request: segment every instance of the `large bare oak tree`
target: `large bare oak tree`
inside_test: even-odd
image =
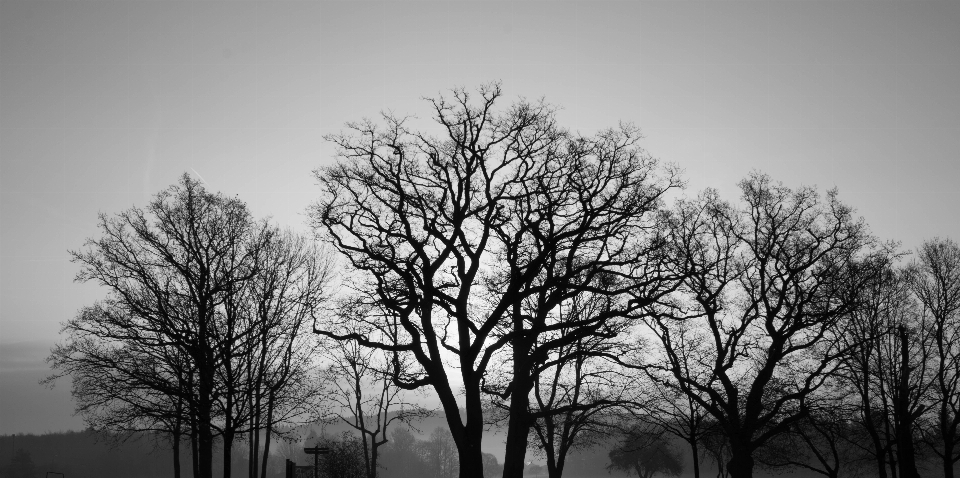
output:
[[[790,189],[761,174],[753,174],[741,182],[742,202],[738,207],[721,201],[714,192],[706,192],[699,200],[680,204],[674,222],[675,265],[687,276],[671,307],[662,307],[650,325],[661,346],[664,366],[678,386],[716,421],[729,443],[730,457],[727,469],[733,478],[752,477],[755,451],[771,438],[786,431],[809,413],[809,398],[823,383],[849,348],[837,339],[845,321],[858,306],[858,291],[870,275],[863,259],[871,250],[871,239],[863,222],[830,191],[825,198],[811,188]]]
[[[479,477],[482,472],[481,434],[484,426],[482,388],[496,354],[508,353],[512,360],[509,384],[501,391],[511,402],[503,476],[521,476],[530,425],[529,404],[534,365],[552,348],[566,346],[587,336],[608,334],[607,321],[649,304],[671,287],[659,256],[664,243],[654,222],[664,194],[679,184],[674,171],[663,167],[637,147],[638,131],[627,125],[587,137],[573,134],[557,126],[553,109],[542,102],[521,101],[498,111],[501,93],[497,84],[481,88],[476,97],[463,90],[432,100],[434,129],[412,130],[408,119],[385,115],[382,126],[370,120],[349,125],[349,132],[328,137],[338,146],[338,162],[315,173],[324,194],[311,212],[316,227],[325,232],[350,265],[351,286],[386,312],[366,320],[376,334],[357,334],[333,322],[317,323],[317,333],[413,357],[418,369],[394,371],[397,384],[410,388],[430,386],[436,391],[459,452],[461,477]],[[555,320],[559,305],[585,291],[606,295],[615,308],[574,322]],[[564,328],[569,332],[553,340],[537,342],[540,336]]]

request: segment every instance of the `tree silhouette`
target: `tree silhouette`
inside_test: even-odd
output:
[[[316,332],[339,340],[352,339],[364,345],[414,357],[418,368],[393,371],[396,384],[409,388],[432,386],[438,396],[459,454],[461,476],[479,478],[483,470],[480,440],[484,424],[482,390],[491,362],[499,351],[509,350],[512,362],[508,384],[499,391],[510,403],[504,475],[521,475],[530,422],[528,405],[534,366],[548,351],[592,335],[612,335],[607,322],[644,306],[670,289],[672,282],[663,278],[657,254],[664,246],[653,223],[664,193],[679,184],[674,175],[636,147],[638,131],[626,126],[591,137],[577,137],[556,126],[552,109],[544,103],[519,102],[500,114],[494,107],[501,95],[498,85],[482,88],[477,102],[464,90],[456,90],[451,100],[440,98],[432,101],[441,138],[410,130],[404,119],[386,115],[384,128],[370,121],[348,125],[353,132],[329,137],[338,147],[341,161],[316,173],[324,194],[311,213],[316,227],[325,230],[334,245],[348,260],[352,285],[385,313],[362,319],[373,334],[361,335],[337,323],[318,323]],[[583,291],[604,294],[613,305],[608,312],[563,325],[556,322],[556,308]],[[569,333],[550,342],[537,339],[562,327]],[[461,395],[465,414],[462,419],[457,397]]]
[[[405,400],[404,390],[394,384],[389,372],[392,365],[390,353],[374,348],[365,348],[353,341],[330,341],[325,342],[323,356],[327,364],[321,372],[321,384],[325,389],[323,395],[327,404],[335,406],[327,421],[344,423],[358,432],[360,436],[366,471],[366,478],[376,478],[378,471],[379,449],[388,442],[387,435],[394,423],[406,423],[429,416],[430,411]],[[341,308],[349,308],[349,302]],[[351,313],[365,313],[359,310]]]
[[[838,359],[849,351],[838,338],[845,321],[859,303],[858,292],[870,275],[864,263],[872,242],[862,221],[855,219],[850,208],[840,203],[834,190],[824,198],[811,188],[792,190],[757,173],[740,182],[743,204],[740,209],[720,201],[714,192],[708,192],[697,201],[680,203],[674,219],[675,266],[685,273],[684,284],[671,306],[660,306],[650,328],[661,344],[666,368],[679,388],[715,419],[729,441],[730,457],[727,469],[734,478],[752,477],[755,450],[809,414],[807,399],[837,367]],[[693,363],[685,360],[677,335],[686,333],[700,336]],[[700,369],[695,375],[687,372],[688,365]],[[685,322],[691,326],[684,332],[678,325]]]
[[[646,389],[647,398],[644,402],[644,412],[639,418],[648,422],[681,439],[689,445],[693,467],[694,478],[700,478],[700,460],[702,439],[710,430],[706,413],[702,406],[689,395],[684,393],[672,379],[672,372],[649,367],[642,369],[647,379],[641,383]],[[696,365],[702,345],[703,336],[689,333],[687,329],[693,324],[681,322],[675,325],[677,332],[673,336],[674,346],[679,366],[678,371],[686,376],[688,381],[708,380],[708,375],[704,369]],[[652,350],[644,350],[648,353],[657,353]]]
[[[895,325],[905,318],[910,305],[910,298],[901,274],[896,271],[892,263],[896,256],[879,258],[878,270],[873,279],[864,287],[861,305],[852,315],[841,338],[851,348],[851,352],[843,357],[838,375],[857,398],[857,423],[862,430],[860,440],[854,441],[874,459],[878,478],[887,478],[888,454],[892,452],[895,442],[892,426],[892,406],[890,402],[890,370],[895,359],[889,352],[897,348],[889,345],[894,338]]]
[[[912,268],[910,277],[912,288],[922,307],[922,313],[929,316],[927,328],[930,339],[932,379],[931,390],[934,396],[936,432],[927,434],[936,438],[927,441],[930,447],[941,460],[944,478],[953,478],[955,464],[960,462],[960,245],[949,239],[934,239],[924,243],[917,252],[917,259]]]
[[[11,457],[10,461],[4,470],[4,476],[11,478],[37,478],[39,474],[33,461],[30,453],[22,449],[17,449]]]
[[[774,469],[800,468],[831,478],[837,478],[842,475],[841,469],[851,469],[858,458],[856,448],[852,443],[858,439],[854,432],[854,425],[849,418],[855,415],[850,407],[856,403],[849,402],[841,391],[836,392],[816,401],[810,405],[810,412],[804,419],[796,423],[786,432],[771,439],[758,452],[758,461],[767,467]]]
[[[664,433],[635,427],[618,446],[609,452],[610,463],[607,469],[624,471],[629,475],[632,471],[640,478],[651,478],[657,474],[661,474],[669,476],[679,476],[683,470],[682,461],[679,453],[664,438]]]
[[[62,327],[68,342],[54,348],[49,360],[55,371],[50,381],[67,374],[74,378],[73,392],[80,413],[94,426],[161,430],[171,434],[176,457],[183,428],[189,429],[195,477],[212,477],[215,437],[222,437],[224,476],[230,476],[232,443],[253,421],[251,408],[264,394],[244,388],[255,385],[272,397],[260,403],[277,414],[278,398],[289,396],[279,389],[297,383],[289,381],[289,367],[274,363],[300,357],[295,338],[304,319],[315,314],[327,276],[322,262],[312,257],[314,251],[300,242],[291,242],[265,221],[254,221],[243,201],[207,192],[200,184],[184,174],[179,183],[158,194],[145,209],[134,208],[112,217],[100,215],[101,238],[88,240],[86,250],[70,253],[81,268],[76,280],[96,282],[109,290],[107,298],[82,310]],[[268,287],[270,300],[263,301],[264,285],[280,280],[281,288]],[[258,350],[271,361],[255,363]]]

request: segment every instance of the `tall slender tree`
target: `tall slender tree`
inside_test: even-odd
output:
[[[928,441],[933,451],[941,460],[944,478],[953,478],[955,465],[960,461],[960,246],[952,240],[936,238],[925,242],[919,249],[910,274],[912,288],[922,307],[922,314],[928,316],[927,323],[930,353],[932,381],[930,388],[934,396],[933,405],[935,412],[936,432],[931,434],[935,438]]]
[[[861,307],[854,311],[840,339],[852,350],[841,359],[842,363],[836,374],[858,400],[856,422],[861,430],[862,439],[854,441],[875,461],[876,475],[880,478],[886,478],[891,471],[896,475],[895,464],[888,459],[896,441],[893,431],[892,418],[890,371],[896,355],[888,355],[891,350],[889,343],[894,340],[896,325],[905,319],[911,300],[902,275],[894,266],[895,254],[882,258],[878,258],[877,271],[873,278],[863,289]]]

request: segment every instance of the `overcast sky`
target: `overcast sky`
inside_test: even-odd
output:
[[[96,287],[71,282],[77,270],[66,254],[96,233],[97,212],[115,213],[144,202],[188,171],[213,189],[245,199],[257,216],[272,215],[280,224],[306,231],[304,210],[318,193],[310,171],[332,160],[322,135],[339,130],[346,121],[375,116],[383,109],[429,116],[422,98],[456,86],[472,87],[499,80],[507,97],[543,98],[563,108],[558,116],[565,127],[587,133],[628,120],[643,128],[649,153],[685,168],[691,196],[708,185],[735,199],[737,181],[756,168],[791,186],[839,187],[841,199],[856,208],[879,238],[899,240],[909,250],[933,235],[960,239],[960,11],[959,1],[627,1],[529,2],[113,1],[0,1],[0,434],[79,428],[65,383],[50,391],[35,384],[46,372],[42,360],[58,337],[60,323],[105,293]]]

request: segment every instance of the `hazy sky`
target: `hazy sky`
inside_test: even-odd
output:
[[[900,240],[907,249],[932,236],[960,236],[960,1],[553,1],[504,2],[148,1],[0,1],[0,434],[78,428],[65,382],[51,392],[34,383],[46,373],[42,359],[57,339],[60,323],[104,294],[99,288],[71,282],[77,270],[66,254],[95,233],[97,212],[114,213],[144,202],[186,172],[200,176],[211,188],[245,199],[257,216],[272,215],[280,224],[304,230],[304,210],[318,193],[310,171],[332,160],[322,135],[339,130],[345,121],[376,116],[380,110],[430,115],[422,98],[458,85],[470,88],[499,79],[508,97],[542,97],[563,108],[559,115],[564,126],[587,133],[628,120],[643,128],[649,153],[685,168],[691,195],[710,185],[734,199],[736,182],[754,168],[788,184],[833,188],[868,221],[877,237]]]

